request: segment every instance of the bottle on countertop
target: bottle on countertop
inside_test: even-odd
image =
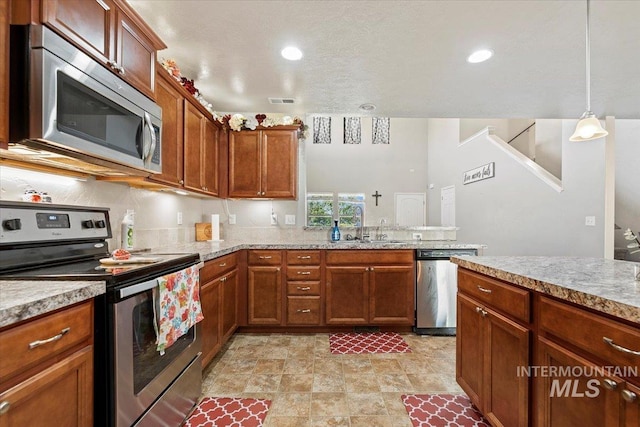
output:
[[[339,241],[340,239],[340,231],[338,225],[338,220],[334,220],[334,225],[331,232],[331,241]]]
[[[134,210],[130,209],[127,209],[127,212],[121,224],[121,248],[124,249],[129,250],[133,249],[134,245]]]

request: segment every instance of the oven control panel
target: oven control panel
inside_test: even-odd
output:
[[[52,205],[40,203],[16,202],[1,201],[0,206],[0,244],[11,244],[35,242],[60,241],[72,241],[92,239],[106,239],[112,237],[107,208],[79,207],[63,205]]]

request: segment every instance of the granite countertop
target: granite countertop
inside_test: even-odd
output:
[[[634,281],[633,270],[634,262],[593,258],[563,257],[510,256],[481,256],[477,257],[452,257],[452,261],[462,267],[568,301],[617,317],[640,324],[640,282]]]
[[[0,280],[0,328],[9,325],[89,299],[105,293],[106,286],[104,281],[28,281]]]

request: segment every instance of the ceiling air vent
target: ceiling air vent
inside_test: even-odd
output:
[[[273,98],[269,97],[268,99],[271,105],[272,104],[293,104],[295,103],[295,99],[291,98]]]

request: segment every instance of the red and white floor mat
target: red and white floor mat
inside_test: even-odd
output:
[[[262,399],[242,398],[217,398],[205,397],[198,405],[192,414],[183,425],[183,427],[221,427],[225,426],[242,427],[258,427],[262,426],[267,414],[271,401]]]
[[[491,427],[481,414],[472,405],[468,397],[464,395],[440,394],[424,394],[420,395],[402,395],[402,400],[414,427]]]
[[[329,335],[330,349],[331,354],[360,354],[383,353],[411,353],[410,347],[398,333],[392,332],[376,332],[374,333],[333,333]]]

